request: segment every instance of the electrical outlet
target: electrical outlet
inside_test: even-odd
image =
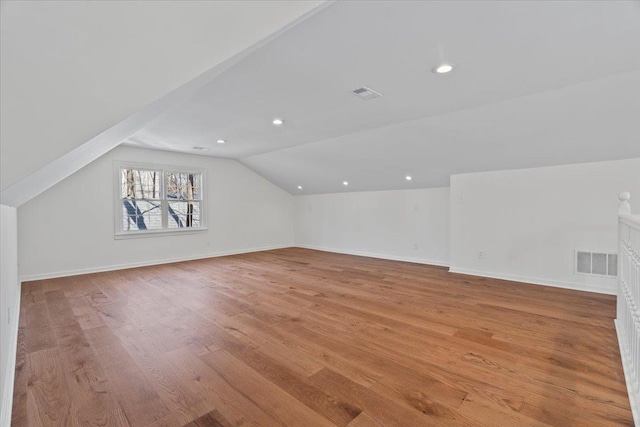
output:
[[[457,200],[458,204],[464,204],[464,197],[462,196],[458,196]]]
[[[414,211],[418,211],[418,205],[416,204],[414,204],[413,209]]]
[[[482,260],[485,259],[485,253],[486,252],[478,250],[480,251],[477,251],[477,258]]]
[[[413,248],[415,250],[417,250],[419,246],[417,243],[414,243]]]
[[[210,246],[211,244],[211,242],[209,238],[206,243],[206,246]]]

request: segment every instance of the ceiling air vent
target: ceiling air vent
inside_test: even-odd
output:
[[[617,276],[617,254],[600,253],[581,251],[576,251],[576,273],[585,274],[605,276]]]
[[[364,100],[369,100],[380,97],[383,95],[371,89],[364,86],[360,88],[352,91],[352,93]]]

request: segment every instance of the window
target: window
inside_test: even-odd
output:
[[[116,236],[125,236],[146,235],[158,233],[194,231],[204,229],[203,171],[164,167],[131,165],[117,165],[117,175]]]

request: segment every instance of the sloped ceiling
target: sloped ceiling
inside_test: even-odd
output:
[[[640,101],[640,2],[584,2],[386,1],[364,2],[336,2],[255,52],[204,87],[195,97],[169,110],[128,140],[130,145],[235,158],[293,194],[445,186],[451,174],[458,173],[639,157]],[[363,85],[382,93],[384,97],[364,102],[350,93]],[[444,62],[457,64],[449,75],[435,75],[431,69]],[[276,128],[270,122],[275,117],[284,118],[285,124]],[[227,144],[216,144],[217,139],[227,140]]]
[[[577,85],[445,114],[385,126],[245,158],[243,162],[275,183],[293,193],[317,193],[449,186],[449,175],[483,171],[514,169],[640,157],[640,72],[636,71]],[[342,185],[343,179],[350,183],[348,187]],[[412,176],[412,181],[406,181],[406,175]]]
[[[0,187],[3,191],[46,167],[127,118],[142,111],[153,102],[250,48],[325,2],[321,1],[95,1],[4,1],[0,3],[1,122],[0,145]],[[74,163],[67,175],[94,158],[87,157]],[[127,131],[116,134],[126,138],[138,128],[130,122]],[[145,119],[149,122],[154,116],[147,112]]]
[[[112,125],[108,139],[139,147],[235,158],[293,194],[445,186],[451,174],[458,173],[639,157],[640,77],[640,3],[635,1],[543,2],[443,1],[342,1],[322,4],[294,25],[221,68],[221,61],[313,8],[320,2],[91,2],[2,5],[2,189]],[[384,96],[364,102],[350,91],[366,85]],[[161,108],[148,103],[197,75],[177,97],[164,96]],[[452,73],[438,76],[430,70],[445,61],[457,65]],[[270,124],[275,116],[286,120],[282,127]],[[12,64],[5,73],[5,58]],[[127,131],[112,132],[119,126]]]

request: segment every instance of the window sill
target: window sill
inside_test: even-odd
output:
[[[166,236],[189,235],[201,233],[209,231],[207,227],[202,227],[202,228],[170,230],[155,230],[139,231],[123,232],[115,233],[114,238],[116,240],[136,238],[140,238],[157,237]]]

